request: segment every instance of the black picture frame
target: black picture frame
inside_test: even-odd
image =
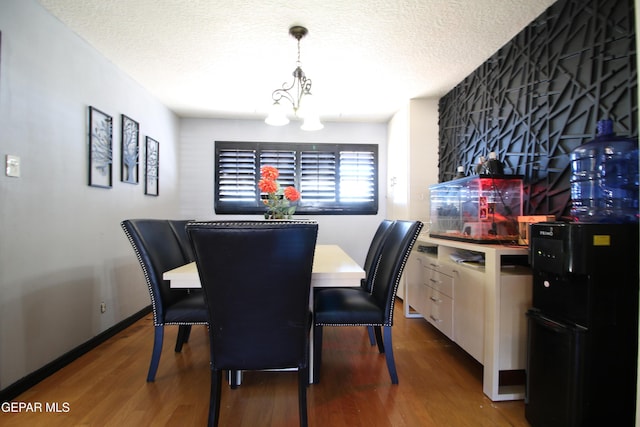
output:
[[[139,181],[139,123],[122,113],[121,118],[121,182],[138,185]]]
[[[145,145],[145,195],[158,196],[159,194],[159,142],[148,136],[147,135]]]
[[[112,131],[113,125],[113,120],[111,116],[92,106],[88,106],[88,143],[89,147],[88,152],[88,185],[93,187],[112,188],[113,149]]]

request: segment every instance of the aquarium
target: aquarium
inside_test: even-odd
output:
[[[523,193],[522,176],[506,176],[494,177],[487,175],[475,175],[441,183],[430,186],[430,236],[448,239],[482,243],[517,242],[519,237],[518,216],[522,216]]]

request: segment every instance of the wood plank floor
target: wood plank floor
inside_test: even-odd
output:
[[[482,393],[482,366],[422,319],[404,319],[402,302],[398,300],[393,331],[394,349],[400,385],[391,385],[383,355],[369,345],[366,329],[359,327],[325,327],[323,361],[321,382],[308,388],[309,426],[428,427],[526,426],[523,401],[492,402]],[[166,327],[164,347],[155,384],[145,382],[152,344],[152,319],[149,315],[24,393],[13,401],[42,405],[42,412],[0,413],[0,424],[4,426],[205,426],[207,418],[210,379],[208,365],[208,339],[205,327],[193,327],[190,341],[179,354],[173,351],[178,327]],[[223,386],[221,426],[294,426],[298,424],[296,374],[291,372],[249,372],[244,374],[244,384],[234,391]],[[57,403],[60,412],[46,412],[46,403]]]

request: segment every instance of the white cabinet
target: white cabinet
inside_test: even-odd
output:
[[[423,274],[423,265],[425,256],[414,248],[409,257],[403,273],[404,291],[402,297],[405,317],[409,318],[416,317],[423,317],[427,310],[427,296],[426,289],[424,285]],[[408,298],[411,299],[410,303]]]
[[[453,339],[453,299],[445,294],[439,292],[432,288],[427,288],[428,308],[426,319],[450,339]]]
[[[410,314],[406,317],[423,317],[449,338],[454,341],[482,364],[483,358],[483,351],[484,323],[478,319],[484,319],[484,301],[483,272],[475,270],[471,267],[460,265],[449,261],[444,257],[419,252],[414,250],[408,262],[405,274],[407,291],[405,299],[405,314]]]
[[[454,285],[453,270],[446,265],[440,265],[436,256],[414,251],[409,258],[405,272],[405,285],[407,290],[405,294],[405,316],[410,317],[423,317],[453,341]]]
[[[471,265],[458,264],[455,268],[455,300],[454,323],[454,335],[456,343],[466,351],[478,361],[483,364],[484,352],[484,321],[483,323],[485,306],[484,301],[484,271],[475,266]]]
[[[499,331],[499,363],[500,370],[516,370],[526,368],[526,343],[527,327],[526,313],[531,306],[532,288],[532,281],[531,272],[528,268],[517,267],[513,268],[503,268],[501,273],[500,288],[500,301],[499,316],[500,320]]]
[[[518,246],[479,244],[452,241],[421,236],[416,243],[405,270],[405,314],[409,317],[423,317],[477,360],[483,364],[483,391],[492,401],[524,399],[524,385],[500,384],[501,371],[523,371],[526,366],[526,311],[531,307],[531,270],[525,266],[502,265],[502,256],[517,256],[527,258],[528,247]],[[482,253],[484,260],[483,264],[453,262],[450,255],[461,249]],[[438,248],[431,253],[417,251],[422,247]]]
[[[424,313],[425,318],[449,338],[453,340],[453,294],[454,284],[451,270],[440,265],[435,258],[424,257],[423,272],[422,276],[423,282],[422,286],[424,290],[426,298],[426,310]]]

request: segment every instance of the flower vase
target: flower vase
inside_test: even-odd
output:
[[[268,212],[264,214],[265,221],[266,220],[281,220],[288,219],[283,215],[268,213]]]

